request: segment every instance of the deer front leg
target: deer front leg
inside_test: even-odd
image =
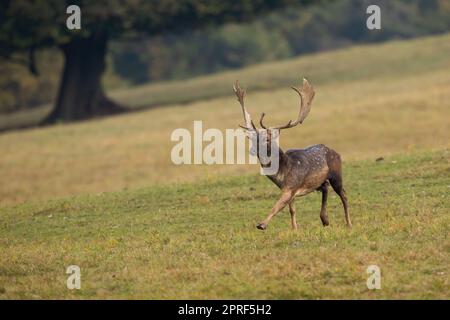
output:
[[[285,192],[277,202],[266,219],[262,222],[257,225],[257,228],[261,230],[265,230],[266,229],[268,224],[273,217],[287,205],[290,203],[293,197],[293,193],[291,192]]]
[[[296,230],[297,230],[296,216],[296,212],[295,208],[294,199],[289,203],[289,209],[291,217],[291,224],[293,229]]]

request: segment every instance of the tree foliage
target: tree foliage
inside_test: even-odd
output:
[[[145,41],[115,43],[112,49],[113,70],[123,78],[135,83],[168,79],[176,79],[241,67],[265,61],[284,59],[307,53],[338,48],[357,43],[381,42],[391,39],[402,39],[450,31],[450,0],[400,0],[396,1],[380,0],[340,0],[331,2],[315,4],[304,8],[286,8],[259,18],[248,24],[228,24],[216,29],[201,30],[183,35],[166,34],[157,36]],[[381,7],[382,23],[382,30],[367,30],[366,25],[366,8],[371,4],[377,4]]]
[[[5,0],[1,2],[0,25],[0,57],[10,58],[17,52],[30,52],[47,47],[57,47],[65,44],[77,37],[88,37],[95,33],[104,33],[111,39],[132,37],[140,34],[153,35],[168,33],[178,33],[203,27],[220,24],[232,21],[247,21],[253,18],[257,14],[290,4],[305,4],[312,0],[233,0],[229,1],[213,0],[71,0],[64,1],[58,0],[36,0],[32,1],[20,0]],[[82,30],[67,30],[66,25],[66,8],[73,4],[78,5],[82,12]]]
[[[3,0],[0,5],[0,56],[9,60],[26,61],[31,72],[37,74],[35,54],[38,49],[56,47],[61,49],[65,58],[65,64],[61,79],[56,107],[49,117],[49,121],[81,119],[96,115],[102,115],[121,109],[104,95],[101,83],[101,76],[105,68],[105,56],[107,52],[107,45],[110,40],[137,36],[141,34],[156,35],[170,32],[177,33],[232,21],[246,21],[263,12],[283,6],[295,4],[306,4],[312,0],[232,0],[228,1],[218,0],[98,0],[94,1],[82,0],[65,1],[55,0]],[[66,17],[66,8],[70,5],[79,5],[82,13],[82,30],[68,30],[65,23]]]

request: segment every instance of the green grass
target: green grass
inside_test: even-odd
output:
[[[31,203],[0,209],[0,298],[270,298],[281,299],[352,298],[357,299],[400,298],[449,299],[449,226],[450,150],[441,150],[390,156],[379,162],[367,160],[344,163],[344,176],[354,227],[350,230],[345,227],[342,208],[334,193],[329,202],[330,227],[322,227],[319,219],[320,195],[316,193],[296,200],[300,230],[290,231],[289,216],[285,210],[275,217],[265,233],[256,229],[255,224],[264,217],[277,198],[279,192],[265,177],[255,174],[239,177],[216,179],[201,183],[152,187],[136,190]],[[73,264],[81,267],[82,290],[71,291],[66,288],[66,267]],[[382,290],[368,290],[366,286],[366,268],[372,264],[379,265],[382,273]]]

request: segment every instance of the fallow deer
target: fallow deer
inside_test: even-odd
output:
[[[322,192],[322,202],[320,216],[323,225],[328,227],[329,221],[326,210],[329,184],[339,196],[342,202],[345,214],[345,219],[348,227],[352,226],[349,214],[346,195],[343,186],[341,157],[336,151],[322,144],[318,144],[302,149],[291,149],[284,152],[277,146],[279,155],[275,161],[279,161],[277,173],[266,175],[282,192],[281,196],[272,209],[266,219],[257,225],[258,229],[265,230],[270,220],[287,205],[289,206],[292,228],[297,230],[296,215],[294,201],[296,196],[304,196],[316,190]],[[252,133],[256,134],[258,147],[261,138],[266,149],[266,154],[270,154],[272,139],[272,133],[291,128],[303,123],[311,108],[311,104],[315,94],[313,86],[304,78],[302,88],[291,87],[300,95],[300,109],[296,121],[290,120],[287,124],[268,128],[262,123],[266,114],[262,113],[259,122],[262,129],[256,127],[245,107],[244,101],[245,91],[241,89],[237,80],[233,88],[243,111],[245,126],[241,126],[248,134]],[[261,162],[258,149],[258,157]]]

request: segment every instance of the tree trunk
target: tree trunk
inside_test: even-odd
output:
[[[106,97],[102,88],[101,79],[105,66],[105,59],[108,39],[106,35],[102,34],[94,34],[88,38],[75,38],[61,47],[65,58],[64,70],[60,84],[57,101],[54,109],[44,121],[44,124],[54,123],[60,121],[73,121],[86,119],[94,117],[116,113],[123,111],[124,109]]]

